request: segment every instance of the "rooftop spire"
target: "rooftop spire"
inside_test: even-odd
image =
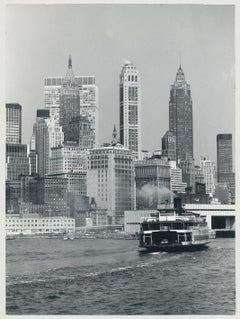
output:
[[[69,70],[71,67],[72,69],[72,63],[71,54],[69,54],[68,65]]]
[[[63,82],[64,86],[65,87],[69,87],[69,86],[73,87],[77,86],[77,82],[76,82],[72,67],[72,63],[71,54],[69,54],[68,64],[68,68],[66,74],[66,75]]]
[[[181,63],[180,65],[177,72],[176,77],[176,81],[179,82],[185,81],[185,76],[181,66]]]
[[[114,127],[112,135],[113,138],[112,143],[113,145],[118,143],[117,136],[117,132],[115,124],[114,123]]]

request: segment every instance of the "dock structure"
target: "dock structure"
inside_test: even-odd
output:
[[[235,205],[224,205],[220,204],[216,205],[206,204],[184,204],[184,209],[191,211],[195,213],[199,213],[201,217],[205,218],[207,222],[210,229],[222,229],[231,230],[235,229]]]
[[[190,211],[198,214],[205,219],[208,225],[209,229],[217,230],[215,232],[220,232],[224,234],[230,233],[234,233],[235,229],[235,215],[236,217],[235,205],[224,205],[220,204],[216,205],[212,204],[186,204],[182,206],[186,211]],[[152,213],[158,213],[158,210],[134,210],[130,211],[124,211],[124,230],[126,234],[134,234],[140,232],[140,221],[144,214],[146,217],[151,216]]]

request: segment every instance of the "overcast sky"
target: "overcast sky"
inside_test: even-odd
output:
[[[196,163],[205,155],[216,162],[216,134],[221,133],[234,133],[234,6],[199,5],[109,5],[80,5],[8,5],[6,15],[6,103],[17,102],[22,105],[23,115],[23,143],[29,143],[37,108],[43,108],[43,77],[66,75],[68,55],[72,55],[73,70],[76,75],[95,75],[99,91],[99,119],[100,143],[110,141],[114,123],[119,127],[119,75],[125,59],[132,61],[140,73],[142,85],[142,149],[161,149],[161,138],[168,129],[168,117],[170,85],[174,82],[179,63],[179,55],[187,82],[191,85],[193,104],[194,149]]]

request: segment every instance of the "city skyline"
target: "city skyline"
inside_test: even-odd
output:
[[[29,143],[37,109],[44,107],[43,94],[45,77],[64,76],[69,52],[72,56],[74,73],[78,75],[95,75],[99,93],[99,127],[100,143],[110,141],[113,124],[116,123],[119,133],[119,75],[125,59],[130,60],[139,71],[141,78],[142,112],[142,149],[161,149],[161,139],[168,129],[168,120],[169,90],[181,62],[187,81],[191,85],[193,105],[194,155],[197,164],[202,156],[207,156],[216,163],[216,135],[220,133],[232,133],[234,142],[234,15],[233,6],[181,5],[57,5],[50,6],[38,5],[10,5],[6,11],[7,32],[6,41],[7,60],[6,69],[6,103],[21,103],[23,116],[23,143]],[[27,65],[34,65],[37,61],[38,65],[35,71],[32,67],[30,76],[25,74]],[[54,29],[50,29],[53,15],[60,21]],[[34,40],[36,31],[40,37],[39,41]],[[204,132],[209,132],[207,141]],[[89,23],[83,28],[86,23],[94,20],[94,24]],[[67,20],[68,15],[72,17],[71,21]],[[76,30],[79,41],[75,38]],[[65,13],[65,21],[61,18]],[[42,44],[48,42],[47,47]],[[143,18],[146,22],[142,25]],[[224,95],[219,94],[224,90]],[[17,23],[18,29],[14,28]]]

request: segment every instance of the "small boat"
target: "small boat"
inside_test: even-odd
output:
[[[12,235],[6,235],[6,240],[12,240],[17,239]]]
[[[75,234],[71,232],[71,233],[64,232],[63,235],[63,240],[74,240],[75,236]]]
[[[160,251],[171,252],[204,250],[209,242],[209,229],[205,220],[202,219],[199,214],[188,212],[181,208],[173,207],[175,208],[171,208],[158,210],[159,213],[153,214],[149,217],[142,219],[140,223],[140,232],[139,247],[147,251]]]

